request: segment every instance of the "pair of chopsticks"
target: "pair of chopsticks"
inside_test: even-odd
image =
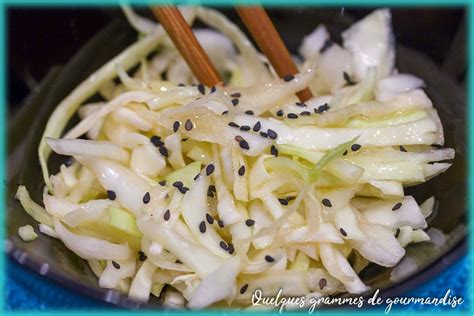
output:
[[[209,87],[220,84],[222,81],[207,55],[197,40],[190,27],[186,22],[178,9],[173,6],[159,6],[152,7],[152,11],[164,28],[193,73],[199,81]],[[236,10],[261,50],[266,56],[280,78],[290,75],[294,75],[299,72],[291,57],[286,47],[270,19],[264,9],[258,6],[251,7],[237,7]],[[302,103],[312,97],[310,89],[306,88],[296,94]]]

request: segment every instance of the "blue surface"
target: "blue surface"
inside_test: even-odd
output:
[[[50,280],[22,266],[8,257],[7,264],[7,274],[5,288],[5,310],[46,310],[53,309],[78,310],[114,308],[112,305],[75,293],[55,282]]]
[[[54,283],[8,259],[6,284],[5,289],[7,310],[36,310],[59,309],[92,309],[115,308],[110,305],[77,294]],[[469,267],[467,258],[462,258],[456,262],[443,272],[436,278],[429,281],[406,295],[416,297],[442,297],[447,289],[451,289],[451,294],[463,297],[465,301],[460,307],[456,308],[457,311],[462,310],[467,311],[468,307],[468,295]],[[411,305],[407,308],[403,308],[399,306],[394,307],[393,311],[408,310],[428,310],[437,309],[431,306]]]
[[[441,273],[435,278],[426,283],[421,285],[417,288],[406,295],[408,297],[443,297],[447,290],[451,290],[450,294],[464,299],[464,303],[455,309],[455,311],[468,311],[470,302],[468,301],[469,297],[468,289],[469,291],[469,264],[470,260],[465,256],[456,262],[447,269]],[[410,306],[408,310],[418,310],[423,311],[434,310],[438,310],[441,308],[416,304]],[[443,310],[454,310],[449,307],[444,307]],[[394,308],[398,310],[399,306]]]

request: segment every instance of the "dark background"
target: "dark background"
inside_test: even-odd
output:
[[[105,8],[8,8],[8,101],[10,111],[18,105],[44,76],[53,65],[66,63],[79,48],[113,19],[125,18],[119,9]],[[422,52],[430,57],[447,73],[464,83],[466,67],[465,46],[465,12],[463,8],[438,9],[434,8],[397,8],[392,10],[394,28],[397,42]],[[373,9],[353,9],[343,8],[329,12],[321,8],[294,8],[290,11],[279,8],[267,9],[287,45],[295,52],[303,36],[309,33],[319,24],[331,20],[332,15],[336,14],[358,19],[369,13]],[[298,28],[305,30],[305,34],[292,34],[288,25],[296,20],[300,24]],[[225,7],[224,12],[234,21],[241,25],[240,21],[234,10]],[[146,9],[141,9],[140,14],[151,15]],[[339,34],[333,33],[333,38],[338,41]]]

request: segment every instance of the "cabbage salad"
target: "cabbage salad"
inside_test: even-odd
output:
[[[139,34],[138,40],[80,84],[56,108],[47,123],[38,151],[45,183],[42,205],[32,201],[25,185],[18,188],[17,196],[24,208],[39,224],[39,231],[63,242],[69,249],[88,262],[101,287],[120,291],[139,301],[148,301],[151,295],[164,297],[165,306],[196,309],[212,306],[245,308],[251,305],[252,293],[260,288],[264,296],[295,296],[318,297],[344,293],[362,293],[370,289],[357,274],[370,263],[392,268],[403,258],[407,244],[429,240],[426,218],[433,211],[434,197],[419,205],[415,198],[404,195],[404,187],[424,182],[448,169],[455,150],[443,147],[443,128],[433,104],[423,90],[423,79],[397,72],[390,10],[376,10],[343,32],[341,45],[332,42],[325,26],[321,25],[303,39],[296,61],[301,73],[278,78],[264,56],[259,53],[239,28],[216,10],[198,7],[180,8],[189,25],[198,19],[210,28],[193,30],[225,82],[208,88],[196,80],[161,26],[136,14],[130,7],[123,7],[126,17]],[[52,152],[72,157],[51,175],[46,164]],[[301,103],[294,94],[308,86],[315,97]],[[63,129],[76,113],[81,121],[69,130]],[[30,240],[34,231],[25,228],[23,234]],[[90,103],[92,96],[100,96],[102,101]]]

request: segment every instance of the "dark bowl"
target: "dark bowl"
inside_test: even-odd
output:
[[[445,173],[422,185],[407,189],[408,193],[414,195],[419,203],[434,194],[437,198],[436,212],[429,220],[429,227],[434,227],[446,233],[446,243],[442,248],[427,242],[411,245],[407,249],[407,255],[414,258],[418,266],[416,270],[397,282],[390,281],[390,270],[371,264],[360,273],[363,280],[374,288],[382,288],[382,296],[395,296],[405,293],[431,279],[465,253],[466,237],[466,101],[464,87],[457,81],[465,75],[465,56],[456,52],[464,49],[462,31],[457,31],[458,36],[439,38],[449,44],[421,45],[406,29],[406,24],[417,18],[416,25],[427,28],[433,23],[432,10],[410,9],[397,9],[393,12],[397,43],[397,66],[400,72],[412,73],[425,80],[427,92],[439,113],[444,126],[447,147],[456,148],[456,156],[453,166]],[[18,184],[25,184],[35,201],[41,201],[43,184],[37,156],[37,147],[47,119],[56,105],[86,77],[136,39],[136,34],[121,17],[112,11],[110,24],[92,38],[86,45],[82,47],[66,65],[53,67],[36,88],[9,119],[8,133],[7,250],[10,256],[19,263],[65,286],[83,294],[126,308],[160,307],[160,299],[151,299],[148,304],[140,304],[114,291],[99,288],[98,281],[89,268],[86,262],[67,249],[61,242],[42,234],[33,242],[25,243],[17,235],[18,227],[27,224],[36,225],[35,221],[28,216],[14,197]],[[341,30],[354,21],[353,16],[360,16],[369,10],[345,10],[324,8],[286,9],[279,8],[269,11],[289,48],[295,50],[303,35],[308,33],[319,23],[325,23],[336,40]],[[55,172],[64,159],[54,154],[50,160],[50,170]],[[227,8],[226,13],[235,21],[236,15]],[[41,268],[45,262],[49,265],[48,272]],[[448,11],[438,10],[444,14],[453,14]],[[398,29],[406,31],[399,34]],[[446,51],[440,53],[442,46]]]

